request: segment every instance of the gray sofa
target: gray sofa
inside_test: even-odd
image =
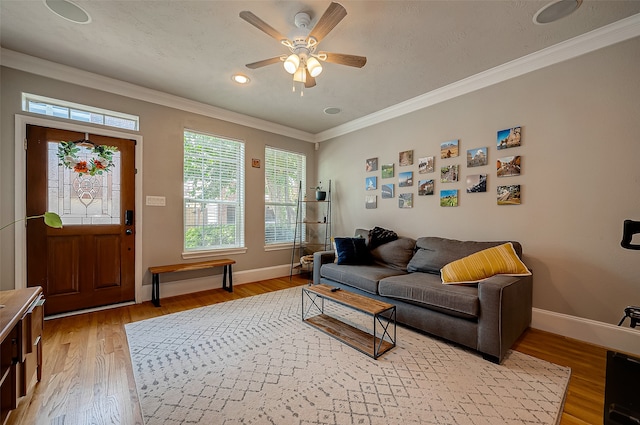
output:
[[[500,364],[512,345],[530,324],[532,311],[532,276],[520,276],[496,275],[477,284],[465,285],[442,285],[440,269],[450,262],[504,242],[486,242],[460,241],[436,237],[422,237],[415,240],[408,237],[399,237],[395,240],[370,249],[371,260],[362,264],[336,264],[334,251],[314,252],[313,284],[323,283],[395,304],[397,311],[397,322],[413,328],[440,337],[479,351],[486,359]],[[512,241],[516,253],[522,259],[522,246],[517,242]],[[356,236],[367,239],[369,230],[357,229]]]

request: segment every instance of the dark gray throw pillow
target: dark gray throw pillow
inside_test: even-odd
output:
[[[398,235],[394,231],[382,228],[377,226],[369,231],[369,242],[368,244],[370,249],[373,249],[379,246],[392,241],[398,239]]]
[[[360,264],[369,264],[373,261],[370,253],[363,238],[344,238],[336,237],[334,239],[338,265],[345,264],[357,265]]]

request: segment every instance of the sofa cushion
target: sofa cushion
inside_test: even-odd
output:
[[[394,269],[405,271],[407,270],[407,266],[414,254],[416,240],[406,237],[400,237],[392,241],[385,243],[371,250],[371,255],[376,263],[390,267]]]
[[[416,251],[414,255],[407,266],[407,271],[412,272],[422,272],[440,274],[440,270],[449,263],[472,254],[481,250],[504,244],[509,241],[484,242],[468,241],[461,241],[437,237],[422,237],[416,240]],[[517,242],[512,242],[515,250],[520,258],[522,251],[521,245]]]
[[[336,237],[334,240],[337,260],[337,264],[369,264],[373,261],[371,255],[365,243],[365,240],[361,238],[346,238]]]
[[[467,283],[475,283],[491,277],[498,274],[504,274],[514,276],[527,276],[531,274],[524,263],[519,259],[513,247],[512,243],[508,243],[480,251],[458,260],[452,262],[444,266],[441,271],[442,283],[446,284]]]
[[[388,298],[400,300],[444,312],[448,314],[469,319],[474,319],[478,317],[480,308],[477,285],[442,285],[439,276],[425,273],[411,273],[404,275],[394,276],[385,278],[380,281],[378,287],[379,294]]]
[[[378,265],[340,265],[333,263],[322,264],[320,271],[321,277],[328,279],[354,287],[373,294],[378,294],[378,282],[382,279],[387,277],[401,274],[405,274],[405,272]]]

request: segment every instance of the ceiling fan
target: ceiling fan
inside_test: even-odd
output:
[[[309,29],[311,19],[308,13],[302,12],[295,15],[294,22],[296,27],[287,38],[250,11],[243,11],[238,15],[244,20],[278,41],[289,49],[289,54],[271,58],[247,64],[248,68],[255,69],[280,62],[284,62],[284,67],[287,72],[293,75],[294,87],[295,92],[295,82],[300,82],[307,88],[315,87],[316,83],[315,79],[322,71],[321,61],[361,68],[366,64],[366,57],[353,55],[317,51],[318,45],[327,34],[347,15],[346,9],[338,3],[332,2],[313,28]]]

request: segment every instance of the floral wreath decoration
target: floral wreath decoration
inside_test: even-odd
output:
[[[81,140],[73,142],[68,142],[62,141],[59,143],[57,155],[61,165],[76,172],[81,176],[84,174],[88,174],[92,176],[109,172],[114,165],[113,160],[113,154],[118,151],[118,147],[103,145],[97,145],[87,140]],[[90,151],[95,157],[91,158],[88,162],[79,160],[78,155],[80,149],[77,145],[87,145],[92,147]]]

